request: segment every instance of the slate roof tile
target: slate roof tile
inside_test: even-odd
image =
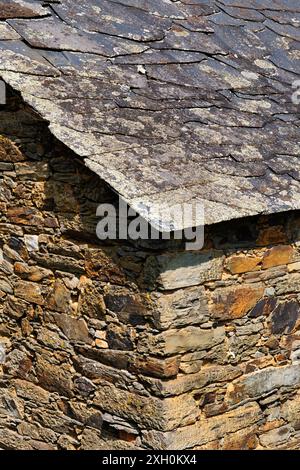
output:
[[[0,0],[0,76],[22,95],[25,101],[49,122],[51,132],[84,159],[86,165],[106,181],[133,207],[159,228],[169,230],[182,228],[167,217],[168,205],[193,201],[203,202],[205,209],[205,222],[209,224],[250,215],[300,209],[300,170],[299,105],[292,103],[293,83],[300,78],[299,30],[300,8],[298,0],[106,0],[74,1]],[[166,217],[159,221],[158,208],[165,208]]]

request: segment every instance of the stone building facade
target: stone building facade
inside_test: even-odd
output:
[[[0,345],[1,350],[0,399],[0,448],[9,449],[294,449],[300,448],[300,307],[300,214],[296,211],[267,216],[258,216],[207,226],[205,234],[205,247],[198,252],[186,252],[180,242],[100,242],[96,236],[96,207],[100,202],[116,202],[116,195],[99,177],[85,167],[76,155],[51,135],[46,124],[14,93],[9,90],[8,103],[0,113]]]

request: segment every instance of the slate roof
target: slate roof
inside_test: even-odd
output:
[[[262,213],[272,213],[300,208],[300,169],[299,106],[292,103],[292,84],[300,76],[300,0],[64,0],[58,1],[0,0],[0,76],[23,96],[24,100],[48,121],[51,132],[84,159],[87,166],[110,184],[131,206],[144,215],[147,207],[151,207],[150,221],[158,226],[157,206],[198,200],[204,202],[206,224]],[[160,227],[166,229],[179,228],[166,219]]]

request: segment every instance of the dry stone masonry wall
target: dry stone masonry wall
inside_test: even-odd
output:
[[[50,136],[46,124],[22,104],[17,96],[11,94],[8,105],[0,112],[0,343],[2,353],[0,381],[0,447],[6,449],[245,449],[300,448],[300,308],[300,216],[297,212],[267,217],[259,217],[213,226],[206,230],[206,243],[202,252],[187,252],[174,243],[102,243],[95,237],[97,205],[101,202],[113,202],[117,197],[67,149]]]

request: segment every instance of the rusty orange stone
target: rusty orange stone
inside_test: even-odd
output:
[[[287,240],[287,236],[282,226],[273,226],[264,229],[260,231],[257,241],[257,245],[260,246],[266,246],[274,244],[285,243]]]
[[[0,160],[3,162],[13,162],[11,163],[23,161],[25,160],[25,158],[15,143],[14,143],[9,139],[5,137],[0,135]]]
[[[213,295],[212,315],[215,317],[225,319],[233,319],[240,318],[247,314],[256,304],[262,297],[265,289],[260,285],[243,286],[226,288],[217,289]]]
[[[267,431],[275,429],[283,425],[284,423],[285,422],[281,419],[277,419],[275,420],[269,421],[265,423],[259,428],[259,432],[267,432]]]
[[[287,245],[280,245],[272,248],[266,252],[263,258],[262,267],[264,269],[266,269],[278,266],[287,264],[291,262],[293,258],[293,249],[291,246]]]
[[[261,257],[257,256],[253,256],[251,257],[243,255],[233,255],[227,262],[227,268],[231,273],[232,274],[239,274],[254,271],[258,269],[258,266],[262,259]]]
[[[222,450],[251,450],[256,448],[258,444],[258,439],[256,435],[256,431],[254,427],[249,429],[242,430],[232,434],[228,434],[224,437],[224,441],[223,445]]]

